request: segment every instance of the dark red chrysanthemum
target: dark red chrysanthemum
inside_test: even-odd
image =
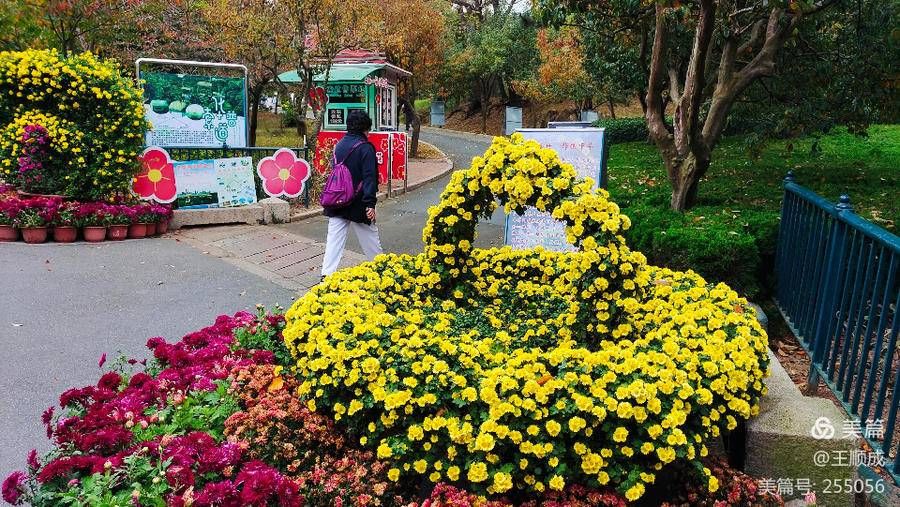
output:
[[[10,504],[17,505],[21,503],[23,494],[25,493],[26,474],[21,471],[15,471],[6,478],[2,485],[2,499]]]
[[[29,453],[27,460],[27,464],[32,471],[36,471],[40,468],[40,464],[38,458],[36,449],[32,449]]]
[[[237,507],[241,505],[239,493],[233,482],[226,480],[224,481],[209,483],[195,496],[193,505],[196,507]]]

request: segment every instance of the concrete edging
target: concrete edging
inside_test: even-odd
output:
[[[832,506],[853,505],[853,494],[848,492],[822,494],[827,489],[833,491],[840,490],[845,480],[853,480],[856,476],[856,467],[832,465],[836,455],[846,458],[859,447],[859,439],[843,434],[844,423],[849,419],[830,399],[804,396],[771,350],[768,349],[770,374],[764,381],[768,393],[760,400],[760,413],[747,421],[745,473],[760,479],[787,480],[794,484],[800,479],[809,481],[811,491],[816,491],[818,505]],[[803,493],[795,489],[794,494],[782,494],[785,500],[802,497]],[[753,305],[762,324],[768,318],[757,305]],[[818,432],[813,430],[823,425],[831,425],[832,431]],[[828,458],[822,462],[825,453]]]

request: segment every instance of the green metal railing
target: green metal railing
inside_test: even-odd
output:
[[[848,195],[842,195],[835,205],[796,182],[791,171],[784,181],[784,196],[775,267],[778,284],[776,299],[781,312],[812,360],[809,382],[810,386],[817,386],[821,378],[855,420],[855,426],[876,452],[883,452],[886,468],[900,485],[900,456],[898,452],[897,415],[900,403],[900,352],[897,348],[900,296],[900,238],[854,214]]]
[[[254,169],[253,173],[256,184],[257,198],[261,199],[267,197],[262,188],[262,182],[255,170],[256,165],[262,159],[273,155],[281,147],[230,147],[225,144],[220,147],[167,146],[162,146],[174,161],[204,160],[209,159],[239,157],[252,157]],[[297,199],[309,208],[310,202],[309,184],[306,184],[303,194]],[[291,148],[299,157],[309,161],[309,148],[302,147],[300,148]]]

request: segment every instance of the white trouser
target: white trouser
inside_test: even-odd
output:
[[[322,276],[328,276],[337,270],[343,254],[349,228],[353,228],[360,245],[367,258],[372,259],[377,255],[382,253],[378,230],[374,224],[368,225],[336,217],[330,217],[328,223],[328,230],[322,270]]]

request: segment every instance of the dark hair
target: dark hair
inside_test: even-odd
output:
[[[353,133],[362,134],[372,129],[372,121],[369,115],[364,110],[354,110],[349,113],[347,120],[347,131]]]

